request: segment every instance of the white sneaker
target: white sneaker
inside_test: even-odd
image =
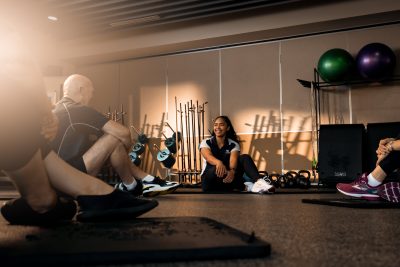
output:
[[[251,190],[251,192],[261,194],[270,194],[275,192],[275,187],[271,184],[264,180],[265,179],[259,178],[254,184]]]
[[[244,182],[245,188],[245,192],[251,192],[252,188],[253,188],[254,184],[253,182]]]
[[[162,179],[157,176],[156,176],[153,181],[149,182],[144,180],[142,180],[143,186],[143,196],[148,197],[153,197],[159,195],[168,194],[173,192],[178,188],[180,184],[175,182],[169,182]]]

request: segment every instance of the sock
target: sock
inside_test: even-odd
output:
[[[154,180],[154,176],[150,175],[146,175],[142,180],[149,182],[150,182]]]
[[[126,186],[127,190],[132,190],[136,187],[137,183],[136,179],[134,178],[133,177],[133,182],[131,184],[127,184],[123,182],[124,185]]]
[[[373,187],[379,186],[381,183],[381,182],[374,178],[371,173],[370,173],[367,178],[368,178],[368,185],[369,185]]]
[[[244,182],[244,183],[246,187],[246,191],[251,192],[251,190],[254,184],[253,182]]]

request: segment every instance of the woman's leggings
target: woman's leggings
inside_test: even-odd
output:
[[[400,168],[400,151],[392,151],[389,155],[380,162],[379,165],[387,175],[388,175],[398,168]]]
[[[235,171],[235,177],[231,183],[223,183],[223,177],[217,177],[216,172],[216,167],[213,165],[207,165],[205,170],[201,177],[202,179],[202,189],[204,192],[217,191],[231,191],[235,189],[240,190],[244,190],[244,182],[243,174],[245,173],[254,183],[259,177],[259,173],[257,168],[254,162],[250,156],[246,154],[241,154],[238,159],[238,164]]]

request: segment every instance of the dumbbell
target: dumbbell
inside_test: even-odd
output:
[[[176,133],[173,129],[169,124],[168,122],[165,122],[165,125],[167,125],[173,133],[172,138],[174,140],[176,140]],[[180,132],[178,132],[178,141],[179,143],[182,139],[182,136]]]
[[[132,125],[131,128],[133,128],[136,133],[137,133],[138,137],[138,141],[142,144],[147,144],[149,140],[147,136],[145,134],[141,133]]]
[[[167,138],[164,134],[163,132],[162,134],[165,138],[165,139],[164,143],[168,150],[173,154],[175,154],[177,151],[176,140],[173,138]]]
[[[145,150],[145,145],[139,142],[137,142],[137,144],[136,142],[132,148],[132,152],[136,153],[137,155],[141,155]]]
[[[175,164],[176,160],[167,148],[162,150],[155,144],[152,145],[159,151],[157,154],[157,160],[162,163],[164,167],[170,169]]]
[[[141,162],[141,160],[137,153],[133,152],[130,152],[129,155],[129,157],[133,163],[137,166],[139,166]]]

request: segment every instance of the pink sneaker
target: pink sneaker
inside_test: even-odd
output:
[[[351,183],[347,184],[342,183],[338,183],[336,186],[337,190],[341,193],[352,197],[360,198],[370,200],[378,200],[381,198],[378,194],[378,187],[380,186],[373,187],[369,185],[368,186],[368,182],[367,173],[364,173],[359,177]]]
[[[378,187],[378,195],[382,198],[390,202],[392,202],[396,203],[400,202],[400,183],[398,182],[389,182]]]

